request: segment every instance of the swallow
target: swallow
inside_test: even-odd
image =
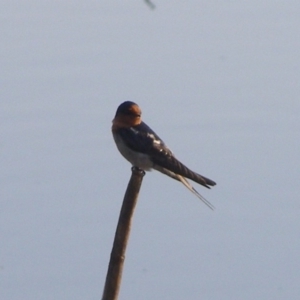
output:
[[[119,105],[112,123],[112,132],[114,140],[119,151],[133,166],[145,171],[156,170],[182,183],[194,194],[204,202],[207,206],[213,210],[214,206],[200,194],[196,190],[187,179],[189,179],[207,188],[217,185],[214,181],[203,176],[191,170],[177,159],[172,152],[158,135],[147,125],[142,120],[141,115],[142,113],[140,107],[135,103],[130,101],[126,101]]]

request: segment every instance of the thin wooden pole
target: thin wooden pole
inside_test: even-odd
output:
[[[120,288],[126,248],[130,232],[132,218],[137,201],[140,189],[145,172],[143,170],[133,167],[132,170],[132,174],[124,197],[123,202],[115,235],[113,246],[111,253],[105,284],[103,293],[102,300],[117,300]]]

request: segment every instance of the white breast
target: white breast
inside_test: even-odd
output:
[[[138,167],[146,171],[149,171],[153,166],[153,164],[149,158],[149,156],[145,154],[134,151],[127,147],[119,136],[115,134],[113,134],[114,139],[118,149],[123,156],[134,166]]]

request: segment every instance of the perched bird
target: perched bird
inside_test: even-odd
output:
[[[124,101],[118,108],[115,116],[113,120],[112,131],[115,142],[120,153],[134,166],[146,171],[154,169],[181,182],[208,206],[212,209],[215,207],[210,203],[193,188],[186,178],[190,179],[197,183],[202,185],[207,188],[216,185],[214,181],[196,173],[191,170],[179,161],[165,144],[161,138],[148,126],[141,120],[141,110],[136,103],[129,101]]]

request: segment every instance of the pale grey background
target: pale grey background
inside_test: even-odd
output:
[[[1,1],[0,20],[1,51],[0,144],[0,298],[4,300],[100,299],[121,202],[130,174],[130,166],[118,153],[111,136],[110,128],[117,106],[125,100],[135,101],[142,107],[144,119],[165,141],[181,160],[196,171],[217,181],[218,185],[211,191],[197,187],[200,192],[216,206],[216,212],[212,212],[180,184],[156,172],[149,173],[145,176],[135,216],[127,253],[120,299],[166,300],[205,299],[209,300],[256,299],[298,299],[300,292],[300,242],[299,155],[300,1],[154,1],[158,8],[153,11],[142,1]]]

